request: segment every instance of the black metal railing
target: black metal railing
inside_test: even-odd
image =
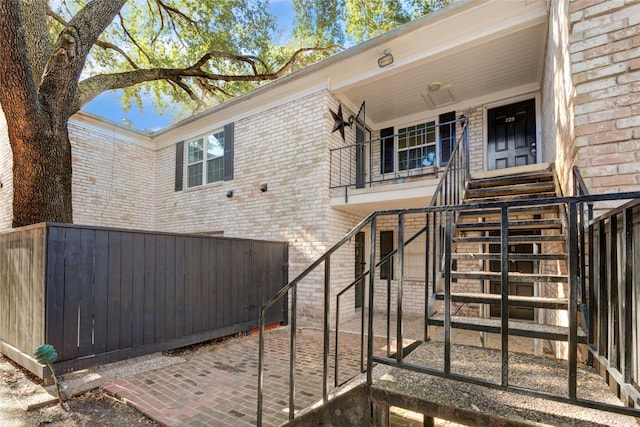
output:
[[[391,357],[374,353],[373,342],[376,330],[368,334],[368,346],[367,385],[373,387],[373,368],[376,363],[440,377],[566,403],[634,416],[640,416],[640,409],[589,400],[578,395],[578,344],[588,342],[612,376],[630,391],[638,388],[638,304],[640,297],[638,293],[636,265],[640,265],[640,257],[637,245],[640,226],[640,200],[636,200],[614,211],[609,215],[590,223],[590,234],[595,234],[595,259],[591,265],[595,272],[595,299],[585,300],[580,289],[579,271],[584,268],[580,254],[589,251],[579,236],[579,206],[602,202],[640,198],[640,191],[603,195],[590,195],[504,202],[484,203],[481,208],[500,213],[500,234],[499,238],[501,273],[500,323],[492,331],[500,335],[501,373],[498,382],[453,372],[451,354],[451,330],[461,326],[452,319],[452,297],[451,264],[447,261],[442,272],[444,288],[443,307],[444,348],[442,368],[421,365],[405,361],[401,350]],[[565,330],[568,349],[566,394],[561,395],[513,384],[509,362],[509,336],[514,335],[536,337],[531,331],[515,332],[509,320],[509,308],[519,304],[509,298],[509,212],[537,206],[556,206],[567,211],[567,301],[568,325]],[[427,227],[426,233],[436,235],[444,228],[443,243],[445,256],[450,256],[454,231],[454,218],[466,211],[479,209],[475,205],[458,205],[454,206],[424,208],[426,221],[434,225]],[[578,307],[587,303],[591,306],[590,312],[596,313],[596,322],[580,325]],[[426,268],[434,278],[442,265],[427,257]],[[369,295],[375,294],[375,268],[369,272],[370,284]],[[368,323],[370,329],[373,325],[376,313],[370,309]],[[590,326],[596,329],[596,340],[588,339],[593,333],[584,330]],[[382,212],[375,216],[394,214],[400,217],[407,212]],[[402,253],[402,240],[400,236],[397,250],[400,258]],[[620,262],[624,263],[621,277],[612,273],[620,269]],[[438,225],[437,218],[444,215],[444,223]],[[437,249],[438,243],[432,242],[431,250]],[[545,339],[563,339],[557,335]],[[401,341],[400,328],[396,340]],[[403,314],[399,303],[398,315]],[[618,244],[623,237],[626,243]],[[470,330],[482,330],[473,326]]]
[[[375,217],[387,215],[383,212],[377,212],[366,218],[337,243],[263,305],[260,310],[259,331],[258,425],[262,423],[262,411],[264,380],[264,314],[268,308],[288,295],[291,304],[290,331],[289,420],[293,420],[295,412],[296,393],[295,384],[297,313],[297,288],[299,283],[323,264],[324,270],[323,349],[323,382],[322,401],[327,402],[330,388],[329,374],[330,300],[330,287],[331,255],[341,248],[358,232],[369,226],[371,239],[371,259],[369,265],[382,266],[392,269],[397,255],[398,272],[397,291],[397,318],[402,320],[403,312],[402,304],[403,284],[404,248],[425,233],[425,256],[432,256],[434,260],[448,260],[444,253],[443,210],[436,207],[462,203],[465,187],[470,175],[468,118],[462,116],[460,119],[438,125],[447,127],[447,134],[455,138],[457,125],[460,125],[459,135],[447,159],[448,161],[430,204],[437,213],[425,216],[426,224],[405,242],[404,237],[404,218],[406,214],[424,212],[420,210],[391,211],[398,212],[398,247],[376,262],[375,257],[376,231]],[[334,387],[339,386],[339,361],[338,356],[340,324],[340,300],[341,296],[369,276],[372,281],[376,279],[366,271],[336,294],[336,316],[334,362]],[[402,358],[403,353],[402,322],[398,320],[396,336],[397,348],[395,354]],[[360,349],[360,371],[363,372],[364,338],[364,305],[362,303]],[[435,290],[436,277],[442,277],[441,270],[431,272],[425,267],[425,285],[431,279]],[[387,311],[391,306],[391,274],[386,275],[387,292],[386,299]],[[388,315],[386,332],[387,342],[387,357],[391,347],[390,318]],[[425,306],[429,303],[429,296],[425,286]],[[421,131],[435,133],[435,126]],[[408,139],[415,135],[406,133],[400,136]],[[359,147],[372,147],[373,140]],[[428,330],[425,326],[424,335],[426,341]],[[429,229],[431,225],[433,229],[430,239]],[[368,331],[372,331],[372,325],[367,325]],[[370,299],[368,307],[374,307]],[[425,324],[429,313],[425,312]],[[371,362],[370,356],[367,363]]]
[[[332,149],[330,153],[330,188],[362,188],[385,182],[402,182],[406,179],[425,177],[437,178],[442,170],[450,163],[455,147],[462,142],[468,145],[468,134],[467,130],[468,118],[463,117],[459,119],[442,123],[411,127],[400,133],[392,135],[386,135],[373,139]]]
[[[363,300],[360,321],[360,371],[366,370],[367,386],[373,387],[373,369],[375,364],[382,364],[450,379],[601,410],[640,416],[638,409],[587,400],[578,396],[578,343],[588,343],[599,362],[631,388],[638,389],[638,292],[636,265],[640,265],[637,245],[640,192],[590,195],[578,174],[574,196],[463,205],[464,189],[469,178],[468,147],[459,143],[452,154],[450,161],[429,207],[375,212],[367,217],[265,304],[260,311],[258,395],[258,425],[262,425],[262,406],[264,390],[264,315],[267,309],[288,294],[290,299],[289,420],[295,418],[296,400],[296,370],[297,292],[298,284],[317,270],[322,271],[324,287],[323,308],[323,347],[322,402],[327,403],[332,385],[329,377],[333,374],[333,388],[339,385],[338,357],[341,307],[339,300],[359,283],[368,281],[368,299],[366,307]],[[509,297],[509,213],[525,209],[552,205],[566,212],[567,283],[566,287],[568,323],[564,340],[568,346],[567,395],[558,395],[513,384],[509,368],[509,336],[515,332],[510,327],[509,308],[518,304]],[[500,234],[497,243],[500,249],[500,320],[494,332],[500,335],[501,370],[499,382],[494,382],[453,372],[451,330],[459,326],[452,318],[452,248],[457,218],[463,213],[479,209],[499,214]],[[431,287],[431,295],[441,291],[443,303],[444,350],[442,368],[417,365],[406,361],[402,325],[403,317],[405,249],[423,235],[425,236],[424,257],[424,341],[428,340],[429,305],[433,303],[426,288]],[[342,248],[359,232],[367,230],[370,236],[368,269],[336,294],[336,317],[333,370],[329,366],[330,355],[331,263],[332,255]],[[387,228],[392,222],[398,232],[393,249],[384,256],[377,258],[377,237],[381,220]],[[591,215],[594,203],[626,200],[637,199],[633,204],[626,205],[600,220],[585,221],[584,215]],[[383,268],[390,269],[396,267],[395,296],[391,295],[390,270],[383,281],[377,274]],[[613,272],[619,269],[613,258],[620,257],[617,247],[624,253],[623,284]],[[396,351],[391,355],[391,317],[396,317]],[[578,307],[590,306],[589,321],[578,319]],[[386,316],[385,331],[377,330],[375,319],[380,314]],[[374,346],[374,339],[387,335],[385,351]],[[412,215],[412,236],[405,240],[406,219]],[[386,297],[386,306],[377,312],[375,297]],[[367,345],[365,370],[363,356],[365,338]],[[391,298],[396,302],[395,314],[391,312]],[[417,228],[414,216],[422,217],[422,222]],[[590,285],[585,291],[586,276]],[[368,307],[366,328],[364,315]]]

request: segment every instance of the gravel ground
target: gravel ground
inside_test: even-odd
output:
[[[387,368],[380,375],[375,387],[401,393],[422,396],[429,401],[517,420],[525,420],[557,426],[607,426],[618,427],[638,425],[638,420],[630,417],[524,395],[431,376],[426,382],[425,375],[401,369]],[[566,361],[520,353],[510,354],[509,367],[511,384],[557,395],[567,395],[566,381],[567,373]],[[458,357],[452,360],[452,372],[499,382],[501,365],[499,351],[459,345],[455,346]],[[578,398],[617,405],[619,401],[593,369],[581,364],[578,371]],[[443,343],[427,343],[419,347],[404,360],[409,363],[442,369]]]

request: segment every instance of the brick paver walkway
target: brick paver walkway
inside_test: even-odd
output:
[[[110,393],[125,400],[161,424],[169,426],[256,426],[258,351],[258,333],[227,340],[186,356],[188,360],[183,363],[117,380],[103,387]],[[289,379],[289,327],[281,327],[265,333],[265,389],[263,407],[263,421],[265,425],[278,425],[288,419]],[[296,408],[303,408],[322,398],[322,352],[323,334],[321,330],[300,329],[297,340],[296,387]],[[358,334],[341,333],[339,343],[340,381],[346,380],[359,372],[360,339]],[[331,385],[333,383],[333,354],[331,354],[329,365]],[[380,340],[375,342],[379,352],[383,346],[384,341]],[[334,337],[332,333],[332,353]]]

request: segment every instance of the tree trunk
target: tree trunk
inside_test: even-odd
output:
[[[38,120],[28,120],[29,124],[25,126],[19,126],[23,132],[9,131],[9,138],[13,153],[13,228],[46,221],[53,222],[72,223],[72,173],[71,150],[68,134],[67,120],[53,120],[47,115],[41,114]]]

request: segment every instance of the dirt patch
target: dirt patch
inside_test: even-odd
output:
[[[68,412],[58,404],[43,407],[24,412],[23,425],[36,426],[48,425],[58,427],[93,426],[105,425],[122,426],[153,426],[158,425],[134,408],[106,394],[103,389],[99,388],[67,400]],[[3,356],[0,360],[0,381],[6,384],[11,393],[19,402],[36,393],[36,389],[41,389],[42,382],[36,377]],[[2,424],[2,417],[0,417],[0,424]]]
[[[158,426],[155,422],[133,408],[110,396],[99,388],[73,398],[66,402],[70,409],[66,412],[59,404],[27,412],[27,420],[30,425],[40,426],[47,425],[59,427],[108,425],[117,426]]]

